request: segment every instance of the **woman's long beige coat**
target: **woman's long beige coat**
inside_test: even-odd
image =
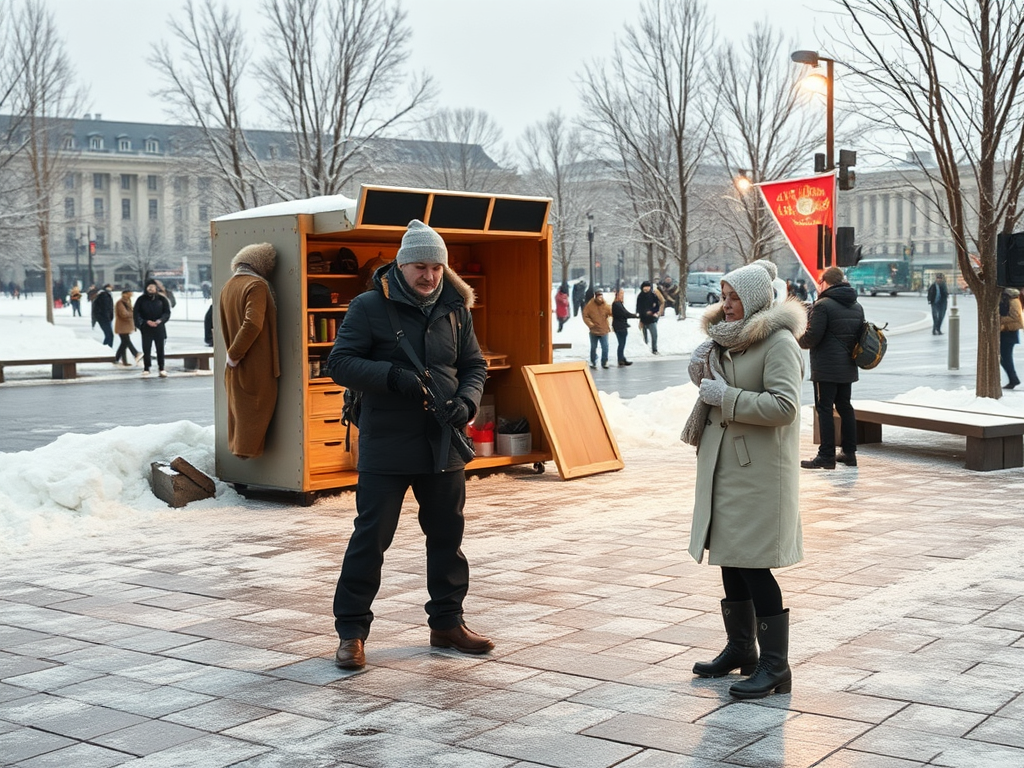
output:
[[[115,334],[131,334],[135,332],[134,315],[133,304],[130,295],[124,295],[115,303],[115,317],[116,315],[114,330]]]
[[[699,443],[695,498],[689,554],[700,563],[707,548],[709,564],[745,568],[776,568],[799,562],[803,556],[799,501],[800,394],[804,360],[793,332],[801,333],[806,320],[801,307],[793,302],[785,302],[764,312],[765,337],[740,353],[725,352],[721,358],[728,385],[722,407],[713,407]]]
[[[238,363],[236,367],[225,366],[225,381],[228,410],[228,446],[232,453],[241,457],[252,458],[263,454],[266,433],[276,407],[280,369],[278,349],[276,305],[266,280],[248,274],[236,274],[225,283],[219,298],[220,327],[229,358]]]

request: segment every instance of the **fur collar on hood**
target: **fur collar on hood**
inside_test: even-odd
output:
[[[232,272],[236,271],[239,265],[246,264],[258,275],[268,280],[276,264],[276,251],[271,243],[257,243],[243,247],[232,260],[231,265]]]
[[[475,304],[475,291],[457,274],[446,265],[443,268],[443,278],[445,283],[455,289],[462,298],[467,309],[471,309]],[[373,278],[374,283],[380,287],[385,297],[391,298],[388,277],[388,272],[393,265],[391,261],[377,268]]]
[[[737,343],[728,345],[732,352],[742,351],[754,344],[767,338],[777,331],[782,329],[789,330],[797,339],[803,335],[807,324],[807,310],[800,301],[790,297],[779,303],[773,304],[743,320],[737,336]],[[713,338],[710,327],[724,321],[724,308],[720,302],[709,308],[701,318],[701,330]]]

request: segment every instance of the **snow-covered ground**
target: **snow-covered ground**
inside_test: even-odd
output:
[[[214,430],[184,420],[171,423],[138,427],[121,427],[92,435],[66,434],[39,450],[0,454],[0,552],[10,552],[73,536],[108,535],[119,541],[132,534],[133,524],[141,517],[159,515],[186,517],[219,507],[244,507],[248,502],[219,481],[215,498],[193,503],[182,510],[171,510],[150,492],[150,462],[181,456],[211,476],[214,470]],[[685,359],[702,338],[697,323],[702,308],[695,308],[686,321],[677,321],[671,312],[659,322],[659,351],[666,356],[679,356],[681,384],[625,401],[616,394],[601,393],[601,402],[626,461],[641,461],[652,451],[693,450],[679,442],[679,433],[696,399],[696,388],[685,379]],[[5,297],[0,298],[0,358],[31,357],[59,352],[78,354],[104,353],[99,330],[90,328],[87,302],[83,302],[84,318],[70,318],[70,309],[57,311],[55,327],[45,322],[45,307],[40,297],[15,301]],[[895,398],[899,401],[1024,417],[1024,404],[976,398],[967,388],[944,392],[918,386]],[[168,328],[172,339],[181,339],[181,349],[202,344],[202,317],[208,303],[198,295],[188,302],[189,322],[184,322],[185,308],[181,302]],[[581,318],[575,316],[553,340],[572,344],[570,349],[556,351],[555,360],[585,359],[589,352],[588,334]],[[629,360],[651,356],[633,322],[626,351]],[[898,439],[923,446],[935,441],[936,435],[904,429]],[[508,485],[507,493],[516,492],[510,480],[496,474],[478,481]],[[804,430],[810,431],[811,407],[806,403],[802,413]],[[631,292],[625,301],[628,309],[634,304]],[[0,385],[0,413],[2,409],[4,385]],[[614,340],[610,356],[614,365]]]

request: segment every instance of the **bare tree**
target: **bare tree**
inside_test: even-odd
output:
[[[586,215],[591,206],[586,195],[586,166],[580,129],[569,124],[560,112],[552,112],[546,119],[527,129],[521,142],[521,150],[526,172],[524,181],[529,185],[529,192],[553,198],[549,219],[553,229],[553,259],[560,268],[562,282],[568,282],[570,265],[579,246],[580,234],[587,229]]]
[[[978,345],[976,393],[979,397],[1000,397],[998,304],[1001,292],[996,275],[996,234],[1011,231],[1021,220],[1021,195],[1024,183],[1024,5],[1021,0],[837,0],[849,15],[851,30],[847,65],[859,76],[871,98],[857,98],[858,106],[893,138],[916,150],[928,146],[938,163],[933,168],[920,161],[917,171],[927,182],[922,192],[931,195],[951,234],[960,271],[978,301]],[[972,267],[971,252],[976,252],[981,268]]]
[[[264,10],[271,24],[267,44],[270,51],[258,69],[270,103],[293,136],[297,158],[300,192],[305,196],[339,194],[357,174],[371,167],[366,145],[401,123],[432,97],[433,85],[426,75],[408,80],[403,69],[408,57],[409,30],[403,9],[381,0],[264,0]],[[409,92],[403,97],[396,92],[408,82]]]
[[[287,196],[276,184],[270,182],[244,132],[242,122],[243,110],[241,92],[249,64],[250,54],[240,22],[240,11],[232,14],[226,5],[213,0],[201,0],[198,6],[191,0],[186,0],[183,21],[169,19],[169,27],[181,50],[179,59],[167,40],[154,46],[149,62],[163,77],[166,85],[155,93],[165,97],[174,116],[184,113],[196,129],[197,150],[227,186],[238,209],[261,205],[261,191],[272,191],[282,198]]]
[[[636,228],[642,241],[653,251],[664,251],[678,265],[681,282],[685,282],[690,260],[690,189],[694,174],[707,149],[709,125],[707,111],[701,105],[707,83],[705,54],[711,27],[705,6],[698,0],[644,0],[637,26],[628,25],[608,65],[587,66],[584,72],[582,98],[589,115],[588,126],[603,147],[615,155],[621,170],[623,187],[633,203]]]
[[[50,248],[50,217],[57,184],[61,181],[72,151],[64,142],[70,134],[71,118],[80,111],[81,95],[75,86],[73,71],[51,13],[47,12],[41,0],[25,0],[14,12],[12,48],[17,66],[24,71],[21,83],[15,90],[12,101],[24,136],[24,156],[31,182],[31,200],[33,227],[38,238],[40,256],[45,278],[47,322],[53,323],[53,287]]]
[[[435,112],[424,121],[420,134],[427,142],[422,147],[421,161],[413,172],[413,182],[425,187],[453,190],[500,192],[509,190],[514,176],[505,146],[501,129],[486,111],[468,109],[442,109]]]
[[[782,34],[765,23],[759,23],[738,47],[729,42],[723,43],[716,55],[715,86],[718,96],[718,115],[712,133],[715,151],[725,172],[730,175],[743,171],[751,182],[785,179],[793,175],[806,157],[808,145],[823,138],[820,116],[808,114],[799,95],[799,70],[789,65],[788,53],[794,46],[785,46]],[[730,185],[732,192],[726,199],[726,209],[716,206],[717,231],[728,233],[746,263],[762,258],[777,248],[780,242],[779,232],[759,195],[752,188]]]

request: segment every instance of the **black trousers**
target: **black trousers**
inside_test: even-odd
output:
[[[814,382],[815,407],[818,417],[820,443],[817,454],[823,458],[832,459],[836,456],[836,440],[833,416],[833,408],[839,413],[841,420],[841,446],[844,453],[851,454],[856,453],[856,419],[855,412],[851,404],[852,384],[842,383]]]
[[[164,370],[165,341],[164,336],[148,333],[143,329],[141,333],[143,353],[144,355],[144,370],[150,371],[152,360],[152,349],[155,344],[158,369]]]
[[[1015,370],[1013,357],[1014,347],[1018,342],[1018,331],[1000,332],[1000,364],[1008,376],[1008,385],[1016,386],[1021,382]]]
[[[139,353],[132,342],[130,334],[119,334],[120,344],[115,355],[115,360],[122,362],[127,363],[127,353],[130,352],[133,356]]]
[[[461,548],[464,530],[465,474],[463,470],[436,474],[388,475],[359,472],[356,496],[357,516],[344,559],[333,602],[336,631],[341,639],[367,638],[373,618],[371,605],[379,590],[384,554],[392,543],[407,490],[411,487],[419,505],[418,518],[420,526],[426,537],[427,587],[430,600],[425,604],[429,626],[434,629],[449,629],[462,624],[462,604],[468,591],[469,567]]]

